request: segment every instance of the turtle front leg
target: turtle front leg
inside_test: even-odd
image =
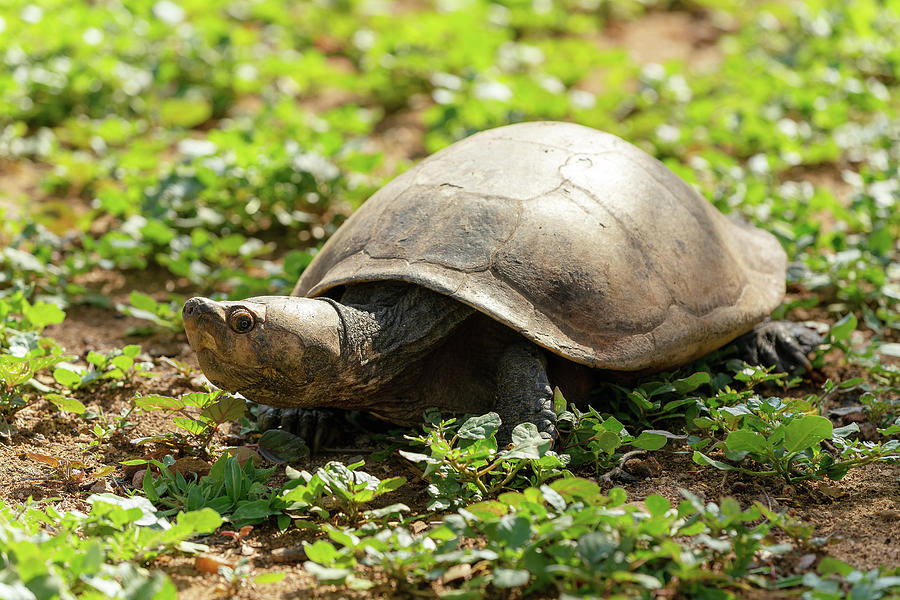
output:
[[[799,366],[807,371],[813,369],[807,355],[823,341],[820,335],[808,327],[796,322],[767,320],[758,324],[749,332],[741,336],[735,341],[741,358],[750,365],[774,366],[778,372],[789,372]]]
[[[502,424],[496,436],[498,443],[501,447],[511,442],[513,428],[524,421],[534,423],[543,437],[551,440],[557,438],[556,415],[553,409],[553,392],[548,379],[546,361],[540,350],[531,344],[523,342],[510,347],[502,355],[498,363],[497,380],[497,394],[494,408],[501,418]]]
[[[337,433],[347,426],[346,417],[346,412],[332,409],[280,408],[260,404],[257,416],[257,423],[260,431],[266,431],[270,429],[283,429],[300,437],[307,445],[312,453],[316,453],[328,444],[333,442]]]

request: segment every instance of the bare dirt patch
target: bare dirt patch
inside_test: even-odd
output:
[[[722,58],[721,51],[715,42],[724,31],[721,25],[714,22],[707,13],[668,12],[648,13],[642,19],[631,21],[617,21],[610,24],[598,42],[604,48],[624,48],[630,57],[639,64],[654,63],[660,64],[673,60],[683,61],[692,69],[709,72],[715,70]]]

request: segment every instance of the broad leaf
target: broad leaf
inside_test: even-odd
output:
[[[833,427],[831,421],[825,417],[814,415],[806,415],[793,421],[785,427],[784,434],[785,451],[791,453],[801,451],[812,447],[824,440],[832,437]]]

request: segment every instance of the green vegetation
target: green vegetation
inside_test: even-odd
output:
[[[186,540],[200,534],[212,533],[221,523],[221,517],[210,509],[178,515],[174,524],[159,516],[149,501],[141,497],[123,498],[108,493],[87,497],[92,509],[89,516],[76,511],[60,512],[50,506],[25,505],[17,509],[0,504],[0,567],[2,571],[0,595],[11,600],[41,598],[119,598],[134,600],[145,598],[176,599],[176,590],[166,576],[159,572],[151,572],[138,565],[176,547],[186,552],[195,552],[203,548]]]
[[[4,501],[0,509],[0,598],[175,598],[176,590],[159,558],[198,550],[192,538],[214,532],[222,522],[302,535],[306,573],[367,595],[369,589],[454,598],[556,592],[562,597],[730,597],[751,586],[815,598],[900,598],[900,564],[860,570],[848,556],[835,557],[813,527],[747,498],[648,495],[636,502],[609,482],[628,479],[629,459],[690,456],[690,468],[763,490],[767,499],[785,486],[804,499],[874,465],[900,462],[900,45],[900,2],[688,0],[449,0],[393,3],[362,0],[143,0],[115,1],[8,0],[0,6],[0,356],[0,438],[11,450],[43,468],[61,501]],[[484,128],[535,119],[569,120],[618,134],[658,157],[723,210],[775,233],[789,254],[789,295],[775,317],[824,321],[831,330],[809,373],[780,374],[740,363],[728,347],[677,371],[603,387],[592,409],[554,399],[563,437],[552,447],[529,425],[516,428],[511,447],[497,447],[497,415],[456,418],[427,413],[425,429],[377,443],[388,448],[363,461],[351,453],[307,470],[258,463],[306,462],[307,448],[289,433],[255,432],[242,399],[201,387],[192,368],[168,356],[181,339],[181,302],[194,293],[230,298],[287,293],[320,244],[378,187],[419,157]],[[252,579],[253,564],[244,560],[211,569],[231,591],[278,579],[277,572]],[[94,341],[72,349],[52,339],[87,313]],[[44,449],[37,435],[66,439],[79,459]],[[222,433],[236,419],[252,443],[235,449]],[[86,487],[108,480],[114,468],[118,495],[88,493]],[[113,339],[109,323],[128,318],[130,340]],[[407,471],[401,478],[375,459],[388,454]],[[207,476],[179,467],[185,458],[208,464]],[[666,26],[637,35],[643,25],[661,21],[678,30],[670,44]],[[122,465],[146,470],[138,482],[121,477]],[[640,60],[657,46],[672,49],[671,56]],[[34,425],[59,422],[52,434]]]

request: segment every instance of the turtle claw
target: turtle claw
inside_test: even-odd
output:
[[[736,342],[740,356],[747,364],[773,366],[777,372],[789,372],[797,368],[802,368],[808,372],[813,369],[807,355],[823,342],[822,337],[812,329],[802,324],[788,321],[775,321],[767,320],[757,325],[749,332],[737,338]]]
[[[312,453],[318,452],[336,437],[341,416],[336,411],[325,409],[287,408],[278,408],[261,404],[256,418],[260,432],[272,429],[282,429],[298,436],[306,443]]]

